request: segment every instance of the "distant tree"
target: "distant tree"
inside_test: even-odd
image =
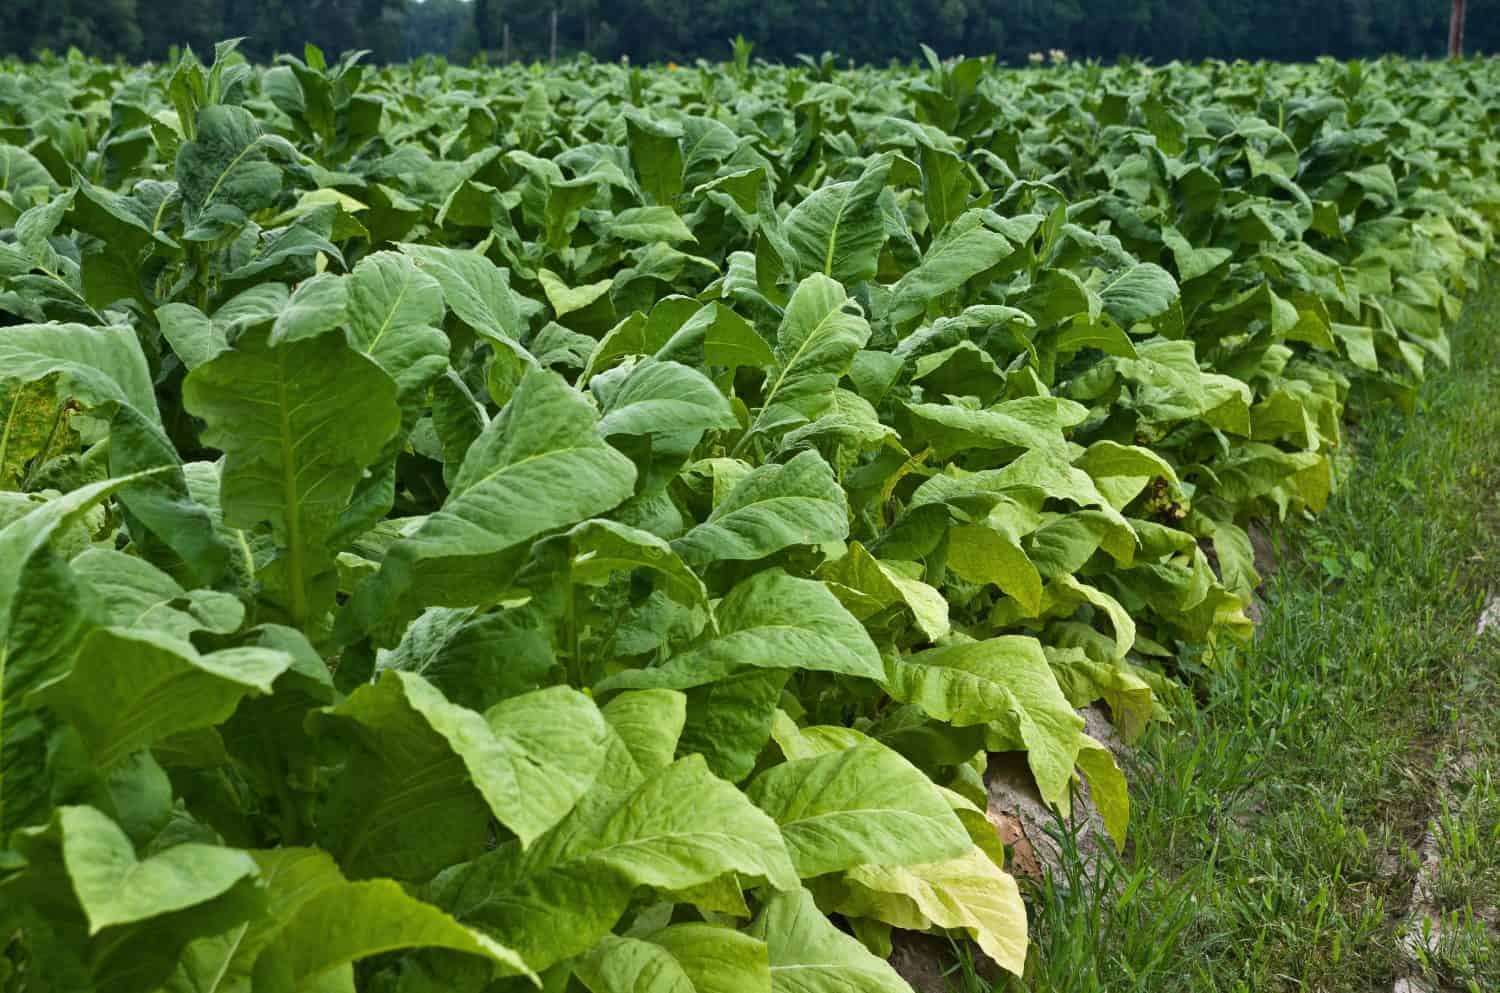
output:
[[[1452,27],[1463,25],[1462,43],[1469,51],[1500,51],[1500,0],[1170,0],[0,0],[0,54],[75,47],[103,57],[162,58],[172,46],[187,44],[204,54],[221,38],[243,36],[243,52],[261,62],[314,41],[331,56],[350,48],[370,49],[373,62],[406,59],[431,50],[465,60],[480,49],[498,55],[508,26],[513,58],[542,59],[548,55],[551,13],[557,11],[560,54],[589,53],[611,60],[625,54],[639,62],[728,57],[727,39],[741,33],[756,44],[755,56],[790,62],[799,53],[834,52],[842,58],[876,64],[919,57],[918,44],[930,44],[941,56],[994,54],[1002,63],[1025,64],[1029,52],[1063,49],[1073,57],[1111,60],[1123,54],[1154,60],[1221,58],[1304,60],[1326,55],[1344,58],[1390,53],[1440,57]]]

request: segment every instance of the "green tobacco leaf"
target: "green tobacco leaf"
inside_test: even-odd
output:
[[[606,295],[613,284],[612,278],[585,284],[570,286],[558,275],[547,269],[541,269],[538,273],[538,280],[542,286],[545,297],[559,319],[569,314],[586,309]]]
[[[682,190],[684,162],[680,138],[680,129],[668,123],[654,119],[632,109],[625,112],[630,162],[642,190],[658,204],[671,205]]]
[[[730,428],[738,426],[726,399],[705,375],[679,363],[648,358],[635,364],[620,383],[607,391],[599,429],[606,436],[618,434],[662,436],[684,434],[697,438],[706,430]],[[604,376],[594,380],[594,392],[601,392],[599,384]]]
[[[23,210],[36,205],[47,199],[55,188],[52,178],[40,161],[25,149],[9,144],[0,146],[0,192],[9,193],[16,206]]]
[[[194,306],[183,303],[171,303],[159,308],[156,314],[163,336],[171,346],[173,352],[187,369],[192,370],[204,364],[229,348],[225,329],[212,321]]]
[[[499,343],[512,343],[519,340],[524,325],[509,283],[509,270],[498,267],[479,252],[428,245],[402,244],[401,251],[414,259],[420,269],[435,278],[441,286],[447,307],[464,323],[477,333]]]
[[[1015,975],[1023,975],[1027,948],[1027,914],[1016,881],[977,845],[961,856],[940,862],[908,866],[864,865],[848,871],[840,897],[831,908],[850,915],[870,917],[905,929],[924,930],[934,927],[967,932],[991,960]]]
[[[800,274],[821,273],[847,285],[874,279],[879,253],[886,239],[884,218],[878,201],[890,171],[893,155],[887,153],[872,158],[857,180],[829,184],[816,190],[794,208],[785,219],[785,235],[798,255]]]
[[[183,144],[176,155],[176,176],[183,198],[187,240],[208,241],[234,233],[248,221],[250,215],[271,205],[281,188],[281,169],[267,159],[266,148],[271,142],[250,112],[241,107],[218,104],[205,107],[198,113],[196,138]]]
[[[718,560],[758,560],[793,545],[810,545],[842,540],[847,534],[849,526],[844,494],[827,463],[814,452],[802,452],[784,464],[768,464],[755,469],[738,481],[705,521],[671,543],[674,550],[691,564],[699,565]]]
[[[652,775],[671,764],[686,721],[686,697],[680,692],[666,688],[620,692],[601,708],[604,716],[629,751],[637,767],[646,775]]]
[[[130,487],[123,491],[120,499],[150,533],[162,539],[182,560],[183,565],[195,580],[208,585],[220,578],[228,563],[229,551],[213,532],[207,512],[189,497],[179,455],[163,428],[148,365],[134,332],[124,327],[92,328],[74,324],[13,326],[0,336],[0,382],[29,382],[57,374],[60,390],[111,418],[109,468],[113,477],[136,476]]]
[[[975,276],[997,265],[1013,253],[1015,248],[1004,236],[983,226],[977,214],[969,214],[950,227],[931,246],[918,266],[903,275],[892,290],[891,321],[899,324],[921,315],[930,303],[957,289]]]
[[[791,577],[777,568],[755,574],[735,587],[715,608],[719,635],[668,660],[664,665],[647,669],[627,670],[598,684],[597,690],[652,688],[686,689],[724,678],[745,668],[817,670],[880,680],[883,675],[878,653],[865,630],[821,582]]]
[[[362,687],[319,720],[356,743],[356,755],[330,794],[322,824],[324,841],[346,868],[358,875],[389,875],[402,879],[419,879],[480,852],[489,833],[486,816],[493,816],[528,846],[565,816],[593,782],[603,755],[605,724],[596,707],[580,693],[561,686],[513,697],[482,715],[450,703],[419,675],[387,670],[377,684]]]
[[[575,974],[591,993],[770,993],[772,987],[768,953],[763,941],[730,929],[706,924],[678,924],[642,937],[607,936],[577,965]]]
[[[870,330],[865,318],[847,308],[853,306],[841,284],[820,274],[801,281],[788,304],[778,332],[775,352],[778,366],[767,383],[764,403],[740,447],[760,433],[784,431],[815,418],[827,409],[834,387],[851,366],[855,355],[868,341]]]
[[[1081,582],[1068,573],[1054,577],[1044,591],[1043,612],[1060,607],[1065,611],[1070,611],[1080,605],[1086,603],[1099,610],[1109,619],[1115,633],[1115,646],[1113,654],[1116,659],[1123,659],[1134,644],[1136,636],[1136,627],[1132,617],[1119,601],[1095,587]]]
[[[695,241],[693,234],[676,212],[669,206],[660,205],[625,209],[614,215],[607,227],[609,235],[622,240],[645,243]]]
[[[666,541],[650,533],[607,520],[592,520],[578,525],[565,534],[571,554],[569,569],[573,582],[598,584],[617,572],[641,568],[651,570],[659,576],[668,595],[682,604],[707,606],[707,592],[702,582]]]
[[[40,726],[33,721],[28,728],[21,705],[27,693],[65,673],[80,640],[99,620],[87,586],[78,580],[52,546],[55,537],[75,528],[94,507],[137,479],[127,477],[86,485],[15,516],[0,529],[0,826],[10,826],[19,814],[45,816],[46,782],[37,782],[39,756],[26,748],[42,746]]]
[[[1026,748],[1028,762],[1043,798],[1050,803],[1066,804],[1073,770],[1083,739],[1083,721],[1069,705],[1058,686],[1037,640],[1019,636],[1003,636],[983,641],[937,648],[905,657],[888,656],[886,686],[893,699],[915,705],[934,718],[959,726],[992,723],[1002,728]]]
[[[968,836],[956,816],[925,774],[892,750],[873,742],[820,756],[783,762],[762,773],[746,791],[751,800],[778,821],[798,874],[805,878],[866,864],[898,865],[937,861],[961,855],[971,846]]]
[[[1081,422],[1087,414],[1087,408],[1068,400],[1049,397],[1028,397],[1000,403],[986,409],[973,409],[955,404],[916,403],[905,406],[911,427],[902,434],[909,436],[908,447],[930,445],[938,458],[948,458],[957,453],[972,450],[1032,449],[1059,455],[1067,450],[1062,430]]]
[[[1014,599],[1033,617],[1040,615],[1043,588],[1041,577],[1036,567],[1015,538],[1001,530],[981,525],[964,525],[950,530],[947,567],[960,577],[974,583],[992,583]]]
[[[281,308],[275,318],[269,340],[272,345],[318,336],[346,323],[348,315],[350,281],[330,273],[322,273],[300,283],[294,290],[285,306]]]
[[[773,717],[792,670],[785,669],[748,669],[742,673],[687,690],[686,719],[677,749],[679,755],[701,754],[714,774],[734,782],[742,782],[750,775],[770,738]]]
[[[957,153],[958,144],[938,128],[895,118],[892,122],[915,139],[920,164],[924,203],[931,231],[936,234],[945,230],[954,220],[962,215],[967,205],[972,185],[966,165]]]
[[[818,577],[829,583],[834,593],[851,612],[862,621],[880,610],[898,604],[908,611],[927,640],[936,642],[950,631],[948,603],[937,590],[925,583],[902,574],[898,569],[877,559],[858,542],[849,542],[847,556],[827,563],[818,570]],[[950,550],[950,568],[953,555]]]
[[[391,881],[348,882],[328,853],[313,848],[282,848],[251,853],[267,894],[264,912],[224,933],[196,941],[186,949],[169,993],[294,993],[302,990],[353,989],[349,964],[369,956],[409,948],[441,948],[487,959],[492,977],[531,974],[517,955],[489,938],[462,925],[437,908],[414,899]]]
[[[1114,756],[1108,749],[1086,735],[1077,759],[1078,765],[1088,780],[1091,799],[1099,811],[1107,832],[1119,851],[1123,851],[1129,819],[1130,807],[1127,781]]]
[[[339,619],[341,640],[350,641],[382,621],[388,629],[427,604],[460,606],[483,602],[509,584],[500,562],[505,554],[542,534],[607,511],[631,496],[636,473],[630,461],[605,443],[597,428],[597,415],[587,400],[555,374],[533,370],[524,377],[510,402],[470,446],[443,506],[390,548],[378,574],[357,587],[352,600]]]
[[[395,381],[404,400],[421,390],[447,367],[448,339],[439,328],[443,317],[443,292],[437,279],[417,267],[408,256],[390,252],[378,252],[361,259],[348,278],[347,314],[349,342],[355,350],[367,355]]]
[[[669,485],[709,430],[736,428],[739,424],[726,398],[703,373],[676,362],[646,358],[627,368],[623,366],[592,379],[589,385],[602,402],[601,434],[620,439],[615,443],[634,458],[640,471],[639,488],[644,494],[659,493]]]
[[[431,682],[451,701],[478,711],[511,695],[540,687],[555,665],[550,629],[546,630],[536,612],[524,609],[483,613],[473,608],[430,608],[408,626],[396,648],[377,650],[376,672],[391,669],[416,673]]]
[[[228,892],[235,884],[258,873],[256,863],[244,851],[203,844],[180,844],[140,861],[129,839],[116,823],[91,806],[58,807],[49,827],[25,830],[27,848],[49,835],[56,839],[78,905],[86,917],[90,936],[110,927],[138,922],[204,903]]]
[[[226,524],[245,530],[269,523],[280,555],[273,572],[274,595],[295,622],[304,625],[332,607],[334,592],[333,554],[326,541],[367,466],[372,463],[400,424],[395,382],[373,362],[353,351],[335,335],[270,346],[264,333],[241,335],[232,350],[191,372],[183,386],[186,407],[207,422],[203,440],[225,451],[226,460],[221,481],[221,500]]]
[[[1112,276],[1098,290],[1105,312],[1124,328],[1160,317],[1179,299],[1180,293],[1176,283],[1166,271],[1151,263],[1141,263]]]
[[[672,892],[701,886],[730,873],[765,880],[778,889],[794,888],[798,881],[775,824],[731,785],[710,775],[700,755],[679,760],[636,787],[609,791],[607,785],[621,782],[613,774],[601,773],[599,787],[569,818],[525,852],[512,843],[441,875],[431,887],[435,899],[461,920],[475,924],[514,948],[536,969],[588,950],[616,924],[639,885]]]
[[[853,989],[865,993],[911,993],[911,988],[886,961],[871,954],[860,941],[835,927],[818,908],[809,892],[800,889],[773,895],[749,931],[768,945],[773,993],[850,993]]]
[[[68,676],[43,691],[47,704],[79,732],[95,765],[108,770],[136,750],[183,731],[215,725],[229,717],[241,699],[250,693],[269,693],[273,682],[292,662],[283,652],[251,647],[232,648],[200,655],[190,643],[152,631],[97,630],[84,639]]]

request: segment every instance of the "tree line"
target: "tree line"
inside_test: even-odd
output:
[[[1308,61],[1323,54],[1343,58],[1388,53],[1432,57],[1445,52],[1450,4],[1445,0],[185,0],[11,0],[0,4],[0,53],[27,55],[76,47],[92,55],[157,60],[184,43],[204,52],[219,38],[244,36],[243,50],[257,59],[300,50],[310,40],[330,53],[362,47],[377,61],[403,61],[429,52],[457,60],[531,60],[578,55],[652,62],[728,57],[728,38],[741,35],[755,43],[754,55],[786,61],[801,53],[829,52],[865,63],[912,59],[923,42],[944,55],[995,53],[1003,62],[1022,63],[1033,53],[1062,50],[1072,57],[1112,59],[1123,54],[1158,61],[1211,57]],[[1470,52],[1500,51],[1500,0],[1470,0],[1466,43]]]

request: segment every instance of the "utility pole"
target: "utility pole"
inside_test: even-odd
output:
[[[558,15],[557,8],[554,6],[551,11],[550,28],[550,59],[552,64],[555,64],[557,60],[557,45]]]
[[[1465,0],[1453,0],[1451,9],[1448,54],[1452,58],[1461,58],[1463,53],[1463,42],[1466,5]]]
[[[511,60],[511,33],[508,21],[503,23],[503,44],[502,61],[508,64]]]

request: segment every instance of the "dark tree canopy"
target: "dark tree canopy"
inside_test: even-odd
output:
[[[431,52],[466,61],[482,51],[492,58],[541,59],[551,54],[551,17],[556,10],[559,53],[654,61],[728,58],[727,39],[740,34],[754,42],[756,56],[783,60],[826,50],[864,63],[913,58],[922,42],[944,55],[994,53],[1006,62],[1022,62],[1032,53],[1061,49],[1075,57],[1110,59],[1125,55],[1161,61],[1209,57],[1288,60],[1392,54],[1438,56],[1445,50],[1449,4],[1438,0],[757,0],[210,0],[13,0],[0,6],[0,53],[25,54],[76,47],[90,54],[159,59],[175,44],[208,51],[216,39],[244,35],[246,53],[263,58],[279,51],[298,52],[308,40],[331,52],[364,47],[380,61],[398,61]],[[1479,53],[1500,50],[1500,0],[1470,2],[1466,47]]]

